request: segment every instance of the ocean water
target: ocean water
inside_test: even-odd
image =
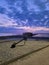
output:
[[[13,34],[15,35],[11,34],[6,34],[8,33],[4,34],[6,33],[0,33],[0,40],[20,40],[24,38],[20,35],[19,35]],[[46,33],[40,33],[36,35],[31,38],[28,38],[28,40],[49,40],[49,32],[48,34]]]
[[[27,38],[27,40],[38,40],[36,41],[40,40],[49,41],[49,37],[34,37],[30,38]],[[18,39],[18,41],[24,39],[21,37],[22,38],[17,37],[19,38],[15,37],[14,38],[6,37],[5,38],[4,37],[0,38],[0,40],[10,40],[8,41],[12,40],[10,41],[15,40],[17,41]]]

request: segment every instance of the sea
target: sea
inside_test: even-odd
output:
[[[19,40],[23,39],[23,36],[21,35],[15,35],[17,34],[13,35],[11,34],[9,35],[5,34],[1,34],[0,36],[0,40]],[[30,38],[26,38],[29,40],[44,40],[49,41],[49,34],[41,34],[41,33],[37,35]]]

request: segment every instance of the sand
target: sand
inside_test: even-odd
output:
[[[35,53],[33,53],[25,57],[20,59],[17,61],[13,62],[7,65],[49,65],[49,47],[46,48]]]
[[[5,39],[4,41],[0,41],[0,65],[8,65],[9,64],[9,65],[38,65],[38,61],[35,60],[39,60],[40,61],[39,59],[39,56],[40,58],[42,57],[42,53],[44,53],[44,52],[41,52],[38,54],[37,52],[38,52],[43,49],[44,50],[45,48],[46,47],[49,46],[49,41],[43,41],[43,40],[40,41],[40,40],[28,40],[24,46],[22,46],[24,41],[21,42],[20,44],[17,45],[14,49],[9,48],[11,47],[11,44],[13,44],[13,42],[17,42],[18,40],[15,41],[15,40],[9,41],[9,40],[6,41]],[[30,64],[30,63],[34,63],[34,64]],[[37,62],[35,63],[35,61]],[[33,55],[32,55],[33,52]],[[35,55],[34,54],[35,54]],[[43,56],[44,56],[44,55]],[[37,56],[37,57],[36,57]],[[41,57],[40,57],[41,56]],[[46,58],[46,57],[45,57]],[[30,62],[29,62],[30,61]],[[41,62],[42,63],[42,62]],[[36,63],[37,63],[37,64]]]

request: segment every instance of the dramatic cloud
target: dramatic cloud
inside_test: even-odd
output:
[[[49,1],[48,0],[0,0],[0,33],[1,33],[1,31],[4,33],[5,32],[6,33],[6,29],[11,32],[11,29],[13,34],[13,31],[15,32],[16,31],[18,33],[18,32],[22,33],[22,32],[25,32],[28,31],[28,32],[35,32],[35,31],[49,31]],[[5,30],[2,31],[1,28],[3,29],[4,28]],[[5,31],[3,32],[3,31]]]
[[[19,25],[15,22],[15,20],[8,18],[7,15],[1,14],[0,15],[0,27],[11,27]]]
[[[37,12],[41,11],[39,7],[39,6],[34,4],[34,0],[29,0],[31,1],[27,0],[28,5],[27,6],[27,7],[29,11],[33,11]]]
[[[29,27],[23,26],[25,27],[15,27],[18,29],[22,29],[28,32],[34,32],[42,30],[45,31],[49,31],[49,28],[43,27]]]

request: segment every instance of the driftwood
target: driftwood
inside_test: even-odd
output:
[[[34,34],[30,32],[25,32],[27,33],[23,33],[22,37],[24,38],[22,39],[16,43],[13,43],[11,46],[11,48],[15,48],[17,46],[15,45],[23,41],[24,39],[24,45],[26,40],[27,42],[27,39],[32,37],[33,36],[38,34]]]

